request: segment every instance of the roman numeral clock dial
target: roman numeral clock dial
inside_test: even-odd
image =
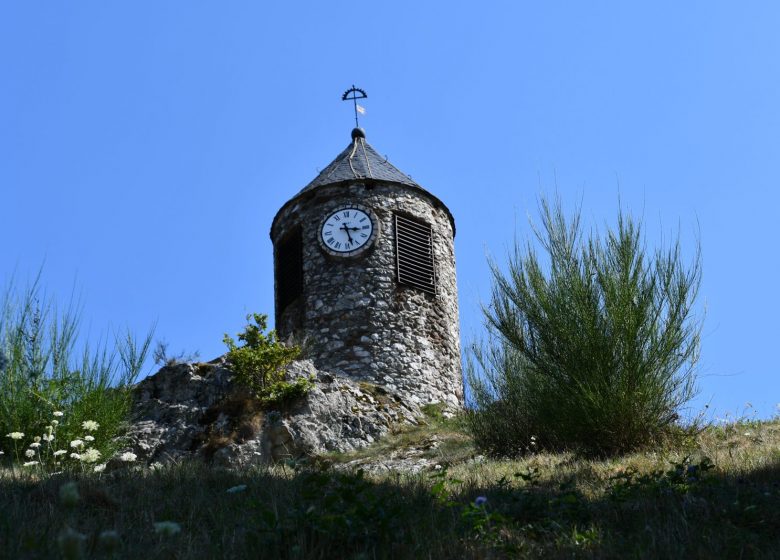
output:
[[[325,252],[333,256],[345,257],[354,256],[362,253],[372,245],[378,233],[378,223],[370,209],[357,205],[345,205],[327,213],[321,223],[319,240],[321,246]]]

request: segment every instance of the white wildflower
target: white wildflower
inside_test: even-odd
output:
[[[87,463],[92,463],[96,462],[101,458],[101,454],[98,450],[93,448],[90,448],[80,454],[80,460]]]
[[[47,442],[50,442],[54,440],[55,438],[53,434],[44,434],[43,436],[43,440]]]
[[[77,453],[72,453],[68,456],[73,459],[79,460],[81,456]]]
[[[67,451],[62,449],[55,451],[53,454],[55,457],[60,456],[67,453]]]
[[[65,414],[63,412],[59,411],[54,411],[53,414],[53,416],[57,417],[61,417]]]
[[[41,441],[41,437],[37,436],[36,435],[33,439],[34,444],[35,443],[39,443]]]
[[[87,421],[82,422],[82,427],[84,430],[91,431],[89,432],[95,431],[99,428],[99,424],[95,421],[91,420],[87,420]]]
[[[34,442],[29,445],[29,449],[30,448],[36,449],[34,448],[39,448],[41,444],[38,442]]]
[[[119,456],[119,459],[124,462],[132,462],[136,460],[137,456],[137,455],[131,452],[125,452]]]
[[[84,444],[83,440],[77,439],[72,441],[71,440],[70,445],[73,449],[74,448],[82,447]]]
[[[105,470],[106,466],[105,462],[104,464],[96,465],[93,470],[95,472],[102,472]]]
[[[36,461],[32,461],[28,462],[26,462],[22,465],[25,467],[28,467],[38,465],[38,462]]]
[[[163,521],[154,523],[154,528],[156,533],[165,536],[171,536],[176,534],[181,531],[181,527],[178,523],[170,521]]]
[[[6,435],[8,437],[14,440],[20,440],[24,437],[24,433],[20,432],[12,432]]]
[[[25,457],[31,458],[35,456],[36,452],[32,449],[29,449],[24,452]]]
[[[59,425],[59,421],[55,420],[52,420],[52,421],[51,425],[55,427]]]
[[[88,442],[92,442],[96,439],[94,437],[90,435],[85,435],[83,439]]]

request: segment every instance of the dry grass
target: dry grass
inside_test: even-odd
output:
[[[478,456],[456,421],[439,419],[396,435],[359,454],[365,458],[420,445],[435,435],[440,444],[429,452],[450,466],[418,475],[363,476],[285,466],[236,473],[187,463],[159,471],[141,470],[99,475],[65,474],[38,479],[29,475],[0,477],[0,558],[59,558],[58,536],[66,525],[85,536],[84,558],[496,558],[779,558],[780,546],[780,422],[746,422],[710,428],[681,448],[657,450],[610,459],[586,459],[567,453],[537,453],[515,460],[495,460]],[[76,481],[82,499],[68,509],[58,498],[59,488],[67,481]],[[100,532],[116,529],[121,539],[113,557],[101,547]],[[168,537],[155,533],[154,522],[173,521],[180,524],[182,532]],[[229,488],[245,484],[243,492],[227,493]],[[356,456],[336,458],[345,462]]]
[[[426,416],[416,425],[400,425],[392,432],[369,447],[350,453],[334,453],[318,458],[327,465],[389,457],[395,455],[403,455],[410,451],[415,451],[416,456],[432,459],[437,463],[443,465],[460,464],[475,456],[477,452],[461,418],[445,418],[438,406],[425,407]]]

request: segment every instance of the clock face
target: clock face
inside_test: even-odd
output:
[[[362,252],[372,244],[377,233],[376,221],[369,209],[356,205],[345,205],[328,213],[322,222],[320,232],[320,242],[324,250],[328,253],[335,256],[351,256]]]

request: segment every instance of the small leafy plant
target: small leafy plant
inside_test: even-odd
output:
[[[266,404],[285,402],[306,394],[312,386],[311,379],[299,378],[292,382],[285,378],[285,367],[300,355],[300,348],[296,346],[288,346],[279,341],[274,330],[266,332],[268,316],[256,313],[247,315],[248,324],[243,332],[237,335],[239,341],[245,342],[243,346],[238,346],[233,338],[226,334],[223,340],[228,348],[227,358],[236,376],[238,382],[248,388],[254,396]]]

